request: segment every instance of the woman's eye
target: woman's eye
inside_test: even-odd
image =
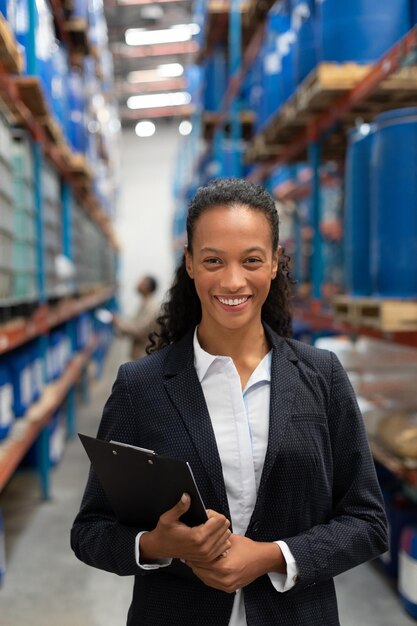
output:
[[[245,262],[251,264],[261,263],[261,259],[253,257],[247,258]]]
[[[214,258],[207,258],[209,259],[204,259],[203,263],[204,262],[206,264],[211,265],[215,264],[220,263],[220,259]]]

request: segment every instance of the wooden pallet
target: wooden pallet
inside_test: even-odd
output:
[[[49,140],[56,145],[60,145],[66,143],[66,141],[61,127],[52,115],[47,115],[42,121],[42,125],[44,129]]]
[[[73,175],[81,179],[90,181],[93,175],[89,164],[85,156],[81,153],[72,153],[70,159],[70,168]]]
[[[202,113],[203,136],[206,141],[212,141],[214,136],[214,130],[220,114],[213,112],[206,111]],[[255,119],[255,115],[253,111],[246,110],[240,112],[240,120],[242,127],[242,135],[244,140],[247,141],[251,140],[253,136],[253,126]],[[226,119],[224,126],[224,130],[227,137],[230,133],[230,127],[231,129],[230,119]]]
[[[74,54],[88,55],[90,52],[90,47],[88,35],[88,24],[85,19],[77,17],[72,17],[64,23],[64,30],[67,32],[71,42],[71,55]]]
[[[41,85],[40,80],[37,76],[21,76],[16,79],[16,84],[20,98],[35,118],[46,119],[50,114],[49,108]]]
[[[9,25],[2,15],[0,13],[0,63],[3,68],[9,72],[19,74],[23,71],[23,57]]]
[[[336,64],[332,63],[322,63],[306,78],[286,104],[272,117],[264,131],[256,138],[250,148],[248,156],[250,160],[269,160],[271,153],[278,155],[277,149],[283,149],[296,139],[314,117],[328,110],[336,100],[356,87],[372,69],[372,65],[360,65],[353,63]],[[359,119],[365,122],[372,120],[377,114],[390,109],[416,105],[417,97],[417,66],[411,66],[402,69],[383,82],[368,98],[354,107],[339,125],[339,130],[332,134],[324,148],[326,158],[338,158],[343,156],[346,146],[346,131]]]
[[[337,296],[332,302],[335,320],[344,323],[357,327],[371,327],[378,330],[386,332],[406,332],[417,331],[417,300],[385,299],[380,298],[364,297]]]

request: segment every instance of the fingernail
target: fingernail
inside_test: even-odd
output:
[[[180,559],[181,562],[185,564],[185,560],[184,559]]]
[[[183,493],[181,497],[181,501],[184,503],[186,503],[188,501],[188,497],[186,493]]]

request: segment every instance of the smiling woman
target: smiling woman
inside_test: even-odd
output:
[[[216,333],[227,329],[232,330],[234,321],[224,316],[221,320],[214,314],[222,311],[237,313],[245,311],[246,317],[240,316],[237,322],[243,332],[249,332],[253,325],[247,324],[249,317],[261,326],[261,319],[281,336],[291,336],[291,281],[289,269],[289,258],[279,246],[279,222],[274,200],[264,189],[240,179],[222,179],[213,184],[199,190],[190,204],[187,221],[187,244],[183,261],[178,269],[160,320],[160,333],[152,337],[149,352],[159,349],[184,336],[190,328],[200,324],[199,335],[207,323],[218,321]],[[235,300],[247,296],[248,302],[234,304]],[[206,293],[209,281],[211,286],[210,296]],[[212,292],[215,284],[218,293]]]
[[[289,261],[278,245],[278,217],[273,198],[264,190],[243,180],[225,178],[199,190],[190,205],[187,222],[188,244],[159,321],[161,330],[149,347],[149,356],[122,366],[103,414],[98,437],[139,446],[189,462],[208,514],[208,522],[189,529],[180,519],[191,504],[187,494],[161,516],[155,528],[131,528],[119,523],[113,513],[92,470],[81,507],[72,529],[72,545],[78,557],[86,563],[122,575],[135,575],[135,585],[127,625],[230,626],[340,626],[332,577],[386,551],[386,522],[380,492],[359,409],[347,376],[334,354],[291,340]]]

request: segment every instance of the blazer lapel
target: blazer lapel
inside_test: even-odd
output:
[[[285,340],[274,333],[265,325],[266,333],[273,347],[271,374],[270,417],[268,443],[263,470],[260,483],[257,502],[260,500],[271,471],[282,445],[284,445],[286,428],[291,417],[292,407],[299,378],[298,369],[295,364],[298,359]]]
[[[173,345],[167,360],[165,370],[165,387],[171,399],[178,411],[193,442],[202,463],[210,479],[223,511],[230,520],[230,515],[220,459],[213,429],[201,385],[198,379],[194,364],[194,354],[192,345],[193,333],[189,333],[181,341]]]

